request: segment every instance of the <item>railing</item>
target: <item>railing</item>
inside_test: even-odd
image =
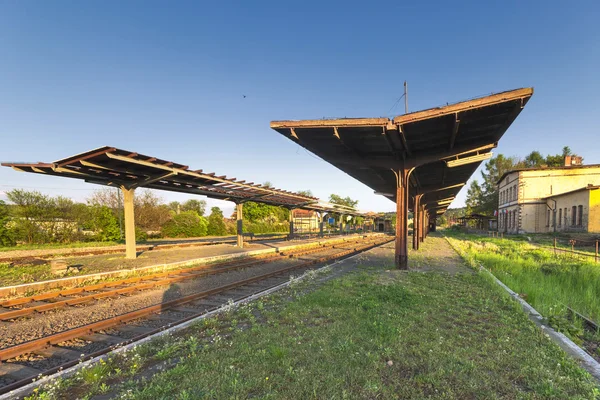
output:
[[[593,242],[596,250],[594,254],[577,251],[575,249],[575,245],[577,244],[577,240],[573,239],[570,239],[569,242],[571,249],[562,248],[557,246],[558,241],[557,238],[554,238],[553,243],[553,250],[555,255],[558,255],[558,253],[566,253],[579,256],[586,257],[593,257],[595,262],[599,262],[599,254],[600,240],[596,240]],[[584,244],[591,244],[592,242],[584,242]]]

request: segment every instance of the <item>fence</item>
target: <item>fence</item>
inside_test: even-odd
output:
[[[570,249],[559,247],[557,238],[554,238],[553,243],[553,250],[555,255],[558,255],[558,253],[566,253],[583,257],[593,257],[595,262],[599,262],[599,252],[600,240],[596,240],[593,242],[580,242],[580,245],[587,246],[593,245],[595,248],[595,254],[581,252],[575,250],[575,245],[579,243],[574,239],[569,240]]]

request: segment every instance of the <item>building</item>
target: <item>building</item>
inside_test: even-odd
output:
[[[580,165],[580,158],[565,157],[565,166],[521,169],[513,170],[503,174],[498,183],[499,198],[498,211],[498,230],[507,233],[587,232],[592,233],[600,233],[600,165]]]

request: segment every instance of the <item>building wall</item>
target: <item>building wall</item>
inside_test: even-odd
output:
[[[556,201],[556,232],[586,232],[588,228],[590,207],[589,206],[590,190],[583,190],[576,192],[554,197],[548,199],[548,205],[553,208],[555,207],[554,200]],[[573,226],[573,220],[572,208],[573,206],[577,207],[576,218],[575,224]],[[578,224],[579,218],[579,206],[582,206],[583,213],[582,211],[581,225]],[[552,221],[551,221],[549,229],[550,233],[554,231],[554,227]],[[565,219],[565,207],[566,209],[566,222]],[[562,216],[560,211],[562,208]],[[559,224],[559,218],[561,219]]]
[[[588,232],[593,233],[600,233],[600,190],[590,190],[589,193],[589,207],[588,228]]]
[[[553,202],[546,202],[545,197],[551,196],[585,187],[589,184],[600,185],[600,167],[552,169],[516,171],[507,175],[498,185],[499,195],[499,202],[498,209],[500,217],[505,212],[511,212],[516,208],[518,209],[517,218],[518,222],[516,227],[505,227],[500,221],[499,228],[502,232],[512,233],[541,233],[554,231],[552,212],[550,226],[547,222],[548,205],[554,207]],[[600,210],[591,214],[589,221],[590,229],[600,230]],[[584,205],[584,217],[587,221],[583,224],[588,228],[587,216],[590,212],[590,200],[583,203],[572,204],[566,206],[570,216],[572,205]],[[581,231],[582,227],[564,227],[564,220],[560,228],[564,230]],[[582,201],[582,199],[570,198],[563,201]]]

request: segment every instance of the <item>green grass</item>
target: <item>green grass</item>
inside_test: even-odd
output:
[[[43,391],[32,398],[59,398],[66,393],[83,399],[107,389],[106,384],[112,385],[113,394],[129,399],[229,399],[233,398],[290,399],[332,398],[489,399],[594,399],[599,395],[592,378],[530,322],[520,308],[485,275],[473,273],[457,274],[387,271],[364,267],[361,272],[331,281],[312,292],[289,299],[290,291],[274,296],[270,301],[239,309],[217,319],[206,320],[176,337],[167,337],[139,347],[133,354],[101,366],[104,379],[98,379],[95,373],[81,374],[68,385],[60,384],[50,397]],[[293,290],[304,292],[302,284]],[[143,374],[152,367],[154,374]]]
[[[600,321],[600,264],[594,263],[593,259],[587,260],[566,255],[555,256],[552,250],[543,249],[521,240],[490,238],[449,232],[451,242],[462,251],[468,259],[481,263],[510,288],[519,293],[543,315],[548,317],[561,312],[563,308],[562,303],[597,321]]]
[[[0,247],[0,252],[30,250],[54,249],[73,248],[98,247],[102,247],[118,245],[123,244],[123,243],[109,241],[105,242],[85,242],[63,243],[30,244],[26,245],[10,246]]]

